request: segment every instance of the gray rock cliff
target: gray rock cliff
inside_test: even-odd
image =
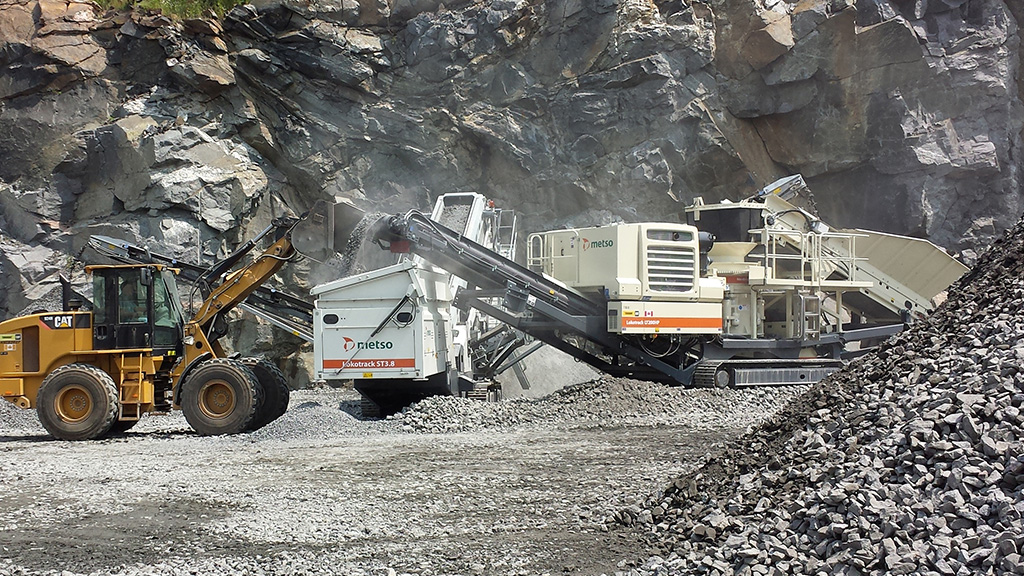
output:
[[[969,259],[1024,212],[1024,82],[1020,72],[1023,7],[1011,0],[494,0],[486,2],[419,0],[265,0],[234,8],[222,18],[178,20],[157,14],[105,12],[91,2],[56,0],[0,0],[0,317],[9,317],[55,285],[58,271],[76,270],[88,235],[103,232],[209,263],[281,215],[300,213],[321,198],[344,197],[367,209],[389,212],[425,207],[444,191],[477,190],[520,213],[524,230],[642,220],[675,220],[693,197],[738,199],[780,176],[801,172],[813,191],[812,205],[832,224],[923,236]],[[303,269],[292,267],[280,281],[295,293],[309,288]],[[236,329],[237,346],[268,339],[267,327]]]

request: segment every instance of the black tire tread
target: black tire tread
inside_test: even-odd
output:
[[[252,370],[263,390],[263,400],[257,409],[257,413],[250,426],[249,430],[257,430],[277,419],[286,412],[290,398],[290,390],[283,372],[271,361],[262,357],[248,357],[241,359],[242,363]]]
[[[254,373],[240,361],[232,359],[211,359],[203,363],[194,370],[182,385],[181,400],[181,408],[190,426],[201,436],[233,434],[247,431],[257,413],[257,409],[262,403],[262,388]],[[221,422],[210,422],[198,407],[198,388],[203,382],[202,378],[209,373],[225,370],[243,378],[243,384],[251,392],[247,395],[236,394],[236,409],[229,421]]]
[[[381,419],[382,413],[380,406],[373,401],[365,397],[361,397],[360,402],[360,414],[363,419]]]
[[[119,411],[119,395],[115,384],[111,376],[96,366],[82,363],[73,363],[58,367],[45,377],[40,386],[37,396],[37,414],[43,427],[55,438],[63,440],[88,440],[103,437],[117,420]],[[54,395],[59,388],[59,383],[70,371],[86,374],[101,386],[106,398],[105,412],[97,424],[87,429],[76,431],[67,429],[56,414],[51,413],[50,406],[52,405],[51,388]],[[93,398],[94,405],[98,405],[100,399]]]

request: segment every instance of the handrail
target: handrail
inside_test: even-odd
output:
[[[545,254],[548,247],[546,240],[549,233],[531,233],[527,239],[527,268],[533,271],[538,272],[549,273],[556,259],[566,259],[573,258],[573,255],[564,255],[556,256],[552,254]],[[567,229],[566,232],[572,232],[575,238],[580,238],[579,230],[574,229]],[[535,241],[539,241],[539,246],[535,248]],[[539,256],[534,253],[539,250],[542,254]]]
[[[799,262],[799,278],[814,285],[821,285],[833,271],[842,271],[849,282],[855,282],[858,269],[857,262],[867,260],[856,256],[856,238],[865,235],[857,234],[830,232],[820,233],[781,228],[762,228],[750,230],[750,234],[759,234],[761,238],[760,243],[766,248],[762,257],[765,268],[771,270],[773,277],[780,278],[780,262]],[[798,251],[795,255],[777,252],[778,245],[786,245]],[[829,246],[829,243],[837,243],[841,246]]]

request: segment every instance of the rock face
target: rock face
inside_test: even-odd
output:
[[[53,0],[0,0],[0,226],[3,244],[0,316],[7,316],[54,283],[54,275],[78,256],[89,233],[120,235],[208,263],[282,214],[300,213],[320,198],[348,197],[365,209],[392,212],[425,207],[441,192],[475,189],[523,215],[523,230],[635,220],[674,220],[694,196],[738,199],[779,176],[801,171],[814,191],[816,207],[830,223],[924,236],[970,259],[1024,211],[1024,83],[1020,76],[1021,6],[1008,0],[800,0],[690,0],[501,1],[363,0],[346,2],[269,0],[233,8],[223,19],[174,20],[157,14],[103,12],[94,4]],[[284,283],[306,289],[301,274],[286,273]]]

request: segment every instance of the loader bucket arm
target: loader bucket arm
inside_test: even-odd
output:
[[[189,323],[198,325],[212,342],[220,336],[212,334],[213,324],[218,315],[224,315],[242,302],[282,268],[285,263],[293,259],[296,253],[287,234],[278,239],[268,248],[250,263],[226,275],[221,283],[211,287],[210,291]]]
[[[151,252],[148,248],[105,236],[91,236],[89,244],[97,253],[117,261],[128,263],[161,263],[180,269],[184,278],[199,285],[204,300],[186,327],[194,339],[197,328],[212,347],[220,336],[217,319],[237,306],[241,307],[307,341],[311,341],[312,305],[306,301],[262,285],[286,263],[300,254],[325,263],[346,247],[352,233],[363,218],[363,212],[348,202],[331,203],[321,201],[299,219],[283,218],[276,220],[255,237],[245,242],[228,256],[208,267],[183,262],[174,256]],[[260,240],[272,234],[275,242],[251,262],[232,272],[256,247]]]
[[[322,262],[327,262],[346,250],[350,238],[364,217],[364,212],[344,199],[333,203],[321,200],[299,219],[279,219],[255,238],[247,242],[215,268],[218,275],[209,274],[206,279],[214,281],[256,246],[258,241],[272,231],[276,233],[274,243],[249,264],[227,274],[221,283],[212,288],[193,320],[213,343],[220,335],[216,333],[215,324],[216,319],[243,302],[266,281],[277,273],[286,262],[300,255]]]

